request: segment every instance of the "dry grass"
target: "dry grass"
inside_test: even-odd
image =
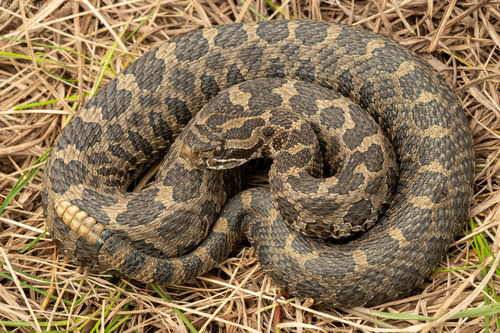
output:
[[[500,318],[494,312],[499,313],[500,272],[497,267],[500,242],[500,192],[499,188],[500,150],[500,2],[475,0],[433,1],[429,0],[331,1],[308,0],[268,1],[213,0],[185,1],[128,1],[58,0],[0,1],[0,170],[0,203],[8,203],[0,216],[0,328],[3,332],[60,331],[103,332],[189,332],[189,325],[203,332],[273,332],[278,329],[284,332],[403,332],[494,332],[499,330]],[[186,285],[158,287],[103,275],[97,276],[79,272],[58,254],[48,235],[42,235],[44,228],[40,197],[43,161],[36,166],[37,159],[52,146],[68,116],[79,109],[89,93],[100,87],[132,61],[152,48],[183,32],[226,23],[291,17],[351,23],[390,36],[417,52],[441,73],[463,101],[473,133],[476,150],[476,171],[475,194],[469,220],[435,273],[409,297],[370,309],[363,308],[320,311],[304,307],[297,301],[283,307],[265,308],[276,303],[277,290],[256,263],[251,249],[245,248],[236,256],[227,260],[218,268]],[[25,172],[31,177],[20,186],[15,184]],[[407,314],[440,318],[434,321],[426,321]],[[390,319],[379,318],[373,310],[384,312]],[[39,240],[26,249],[27,245],[39,236]],[[469,309],[477,309],[478,313],[462,312]],[[5,200],[10,195],[15,195],[12,201]]]

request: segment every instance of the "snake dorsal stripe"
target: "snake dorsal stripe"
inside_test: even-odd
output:
[[[402,296],[418,286],[439,262],[467,215],[472,188],[474,158],[470,131],[459,101],[448,86],[432,68],[415,54],[388,38],[350,26],[323,22],[292,20],[227,25],[199,30],[177,37],[142,56],[98,92],[67,125],[50,155],[44,176],[42,197],[48,230],[63,253],[85,267],[98,271],[111,270],[138,280],[163,284],[180,283],[206,271],[222,260],[245,234],[255,248],[260,264],[278,284],[300,297],[310,297],[324,306],[372,305]],[[375,119],[393,146],[400,172],[393,198],[377,224],[353,240],[332,245],[330,241],[312,240],[289,230],[274,208],[269,191],[261,189],[240,192],[242,185],[242,168],[209,172],[200,170],[184,160],[181,143],[186,135],[182,128],[215,96],[242,82],[268,78],[284,78],[313,84],[339,93],[364,109]],[[136,178],[165,154],[160,169],[153,183],[140,192],[126,190]],[[251,107],[276,101],[276,92],[260,101],[249,95],[246,104]]]

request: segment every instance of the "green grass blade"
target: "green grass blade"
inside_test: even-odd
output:
[[[173,309],[190,330],[193,333],[198,333],[198,331],[196,329],[190,322],[182,313],[179,309],[173,307],[172,309]],[[150,284],[151,287],[166,301],[170,303],[171,303],[171,301],[156,285]]]
[[[46,105],[53,104],[59,102],[59,100],[47,100],[47,101],[32,103],[21,105],[20,105],[13,107],[13,110],[19,110],[26,109],[34,107],[38,107]],[[72,95],[74,96],[69,96],[64,98],[65,101],[79,100],[79,95]],[[89,93],[84,93],[84,96],[88,96],[91,94]]]
[[[156,8],[154,8],[151,12],[136,28],[126,37],[124,41],[126,42],[127,41],[134,35],[135,35],[140,28],[147,22],[156,11]]]
[[[58,297],[54,296],[55,295],[50,295],[46,292],[38,288],[32,286],[25,282],[21,281],[20,280],[20,284],[25,287],[31,290],[57,301]],[[13,277],[8,274],[1,272],[0,271],[0,276],[11,281],[14,281]],[[71,306],[73,304],[72,302],[65,300],[62,301]]]
[[[46,229],[45,231],[40,234],[33,240],[20,251],[21,254],[23,254],[37,242],[38,242],[39,239],[46,235],[47,231]]]
[[[373,310],[369,313],[374,316],[386,319],[403,320],[409,320],[428,321],[432,321],[437,320],[437,318],[413,314],[397,313],[392,313],[382,312]]]
[[[475,308],[462,311],[455,315],[450,318],[451,319],[456,319],[468,317],[469,318],[478,318],[478,317],[495,315],[499,313],[500,313],[500,306],[499,302],[494,304],[490,304]]]
[[[7,206],[14,198],[31,180],[39,170],[41,168],[37,167],[29,171],[24,172],[23,174],[16,183],[9,194],[7,196],[4,201],[0,207],[0,216],[4,210]],[[31,166],[35,166],[47,160],[47,157],[50,151],[49,149],[34,162]]]
[[[264,16],[250,6],[248,9],[253,13],[259,17],[260,18],[264,20],[267,20],[267,17]],[[245,3],[245,1],[243,0],[239,0],[240,3],[244,5]]]
[[[84,58],[90,62],[97,64],[97,62],[88,57],[83,54],[79,53],[74,50],[70,48],[63,47],[46,44],[35,42],[32,41],[31,44],[35,46],[39,46],[48,48],[52,49],[56,49],[66,51],[74,54],[80,57]],[[27,40],[12,38],[0,35],[0,39],[15,41],[19,43],[26,44],[27,46]]]
[[[15,59],[32,60],[31,56],[27,55],[20,54],[2,51],[0,51],[0,58]],[[35,60],[38,62],[48,63],[66,68],[73,68],[77,67],[75,65],[71,65],[50,59],[45,58],[35,57]]]

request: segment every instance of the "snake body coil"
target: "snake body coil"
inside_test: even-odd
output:
[[[64,130],[48,161],[43,186],[43,204],[49,230],[54,240],[67,256],[94,270],[112,270],[141,281],[167,284],[183,282],[215,266],[245,234],[255,248],[259,262],[277,283],[298,296],[314,298],[315,302],[327,306],[373,305],[402,296],[420,284],[439,262],[467,214],[473,179],[473,147],[467,122],[458,100],[439,76],[420,58],[390,39],[349,26],[332,23],[292,20],[229,25],[204,29],[183,35],[146,54],[127,68],[94,96]],[[182,129],[196,113],[216,95],[242,82],[266,78],[284,78],[308,83],[338,92],[361,106],[376,120],[393,146],[399,168],[399,177],[393,199],[377,224],[358,237],[342,244],[308,238],[288,229],[274,208],[268,190],[254,189],[242,192],[239,168],[228,171],[199,170],[184,160],[181,143],[186,135]],[[169,148],[154,184],[139,192],[127,192],[128,185]],[[275,103],[280,96],[274,90],[267,102]],[[260,103],[251,97],[258,93],[249,91],[248,104]],[[320,108],[322,100],[314,103]]]
[[[293,229],[307,236],[325,238],[346,238],[366,230],[373,225],[384,210],[396,188],[398,168],[392,147],[383,131],[365,111],[348,99],[333,91],[310,83],[284,79],[268,78],[244,82],[231,87],[209,101],[184,130],[182,153],[188,162],[202,169],[229,169],[247,162],[255,158],[268,157],[274,160],[269,172],[269,180],[274,206]],[[250,99],[264,101],[257,103],[248,101]]]

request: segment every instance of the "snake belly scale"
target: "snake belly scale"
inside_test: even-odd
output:
[[[350,26],[314,21],[291,20],[228,25],[200,30],[180,36],[149,52],[132,64],[98,92],[68,124],[50,155],[44,176],[42,198],[48,228],[54,240],[67,256],[93,270],[112,270],[138,280],[160,284],[181,283],[215,266],[245,234],[254,247],[260,264],[278,285],[303,298],[310,297],[323,306],[375,305],[402,296],[418,286],[439,262],[467,215],[472,189],[474,156],[470,131],[459,101],[443,80],[419,57],[388,38]],[[305,237],[289,229],[274,208],[268,189],[254,189],[241,192],[241,169],[207,171],[198,169],[183,159],[181,143],[186,136],[182,129],[213,98],[230,87],[248,81],[267,78],[282,78],[305,82],[337,92],[358,104],[374,118],[392,144],[399,167],[399,175],[392,200],[375,226],[348,242],[337,243]],[[141,192],[127,192],[129,184],[170,148],[154,182]]]

